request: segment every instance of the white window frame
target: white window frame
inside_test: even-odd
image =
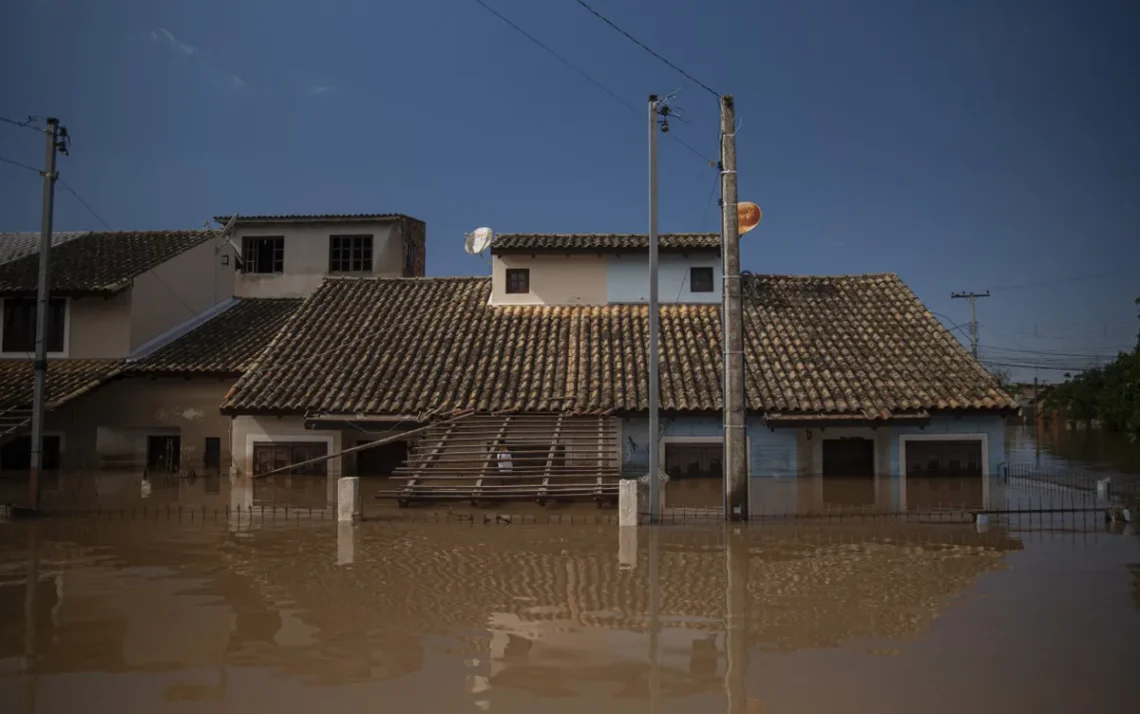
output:
[[[47,358],[65,358],[69,356],[70,346],[70,326],[72,307],[72,298],[55,296],[51,299],[63,299],[65,304],[64,311],[63,342],[63,350],[59,352],[47,352]],[[0,359],[34,359],[34,352],[6,352],[0,351]],[[6,304],[9,299],[27,299],[5,297],[0,299],[0,350],[3,344],[4,314],[6,310]]]
[[[916,441],[976,441],[980,443],[981,449],[981,474],[983,489],[983,508],[990,508],[990,479],[988,441],[988,434],[982,432],[972,433],[914,434],[906,434],[898,436],[899,442],[900,502],[900,510],[904,511],[908,510],[907,497],[907,474],[906,447],[909,442]]]

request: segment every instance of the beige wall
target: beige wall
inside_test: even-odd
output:
[[[125,358],[130,350],[131,304],[131,291],[127,289],[109,298],[97,297],[76,298],[69,300],[68,311],[69,337],[68,358]]]
[[[212,239],[179,255],[136,278],[131,289],[130,346],[132,350],[233,295],[234,275],[231,265],[223,266],[221,260],[221,245]]]
[[[220,437],[222,469],[229,467],[230,419],[219,412],[219,405],[235,380],[201,377],[188,379],[133,377],[110,382],[48,414],[46,431],[62,435],[62,466],[67,472],[103,468],[141,469],[145,464],[147,435],[176,434],[181,437],[181,460],[183,469],[202,470],[206,437]]]
[[[369,275],[395,277],[403,276],[404,262],[404,250],[400,224],[391,222],[356,223],[294,223],[238,225],[233,234],[234,243],[240,248],[245,237],[270,236],[284,236],[284,272],[269,274],[236,272],[236,295],[240,297],[304,297],[312,293],[329,272],[330,236],[371,234],[373,238],[373,270]]]
[[[512,255],[496,255],[492,257],[493,290],[491,300],[491,305],[552,305],[607,304],[606,281],[606,257],[594,255]],[[530,270],[530,294],[507,294],[506,289],[506,272],[507,268],[526,268]]]
[[[282,417],[242,415],[232,418],[232,433],[231,452],[233,456],[233,467],[239,475],[252,473],[253,444],[260,442],[325,442],[328,446],[328,453],[334,453],[342,449],[342,433],[338,430],[310,430],[305,427],[303,417],[295,416]],[[341,475],[341,458],[329,459],[327,474],[331,479]]]

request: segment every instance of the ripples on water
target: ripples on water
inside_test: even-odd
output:
[[[1140,665],[1140,543],[1133,535],[993,529],[982,535],[965,526],[768,526],[728,537],[722,529],[664,528],[621,537],[613,527],[305,523],[262,527],[117,521],[94,518],[0,525],[0,712],[314,711],[695,712],[906,712],[1135,710],[1134,679]]]

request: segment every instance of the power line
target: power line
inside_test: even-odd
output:
[[[58,182],[79,201],[79,203],[107,229],[107,231],[114,232],[114,230],[107,221],[103,219],[101,215],[93,209],[91,205],[80,196],[73,188],[60,178]],[[166,281],[156,269],[151,271],[157,280],[169,290],[188,311],[191,316],[199,315],[199,311],[190,306],[177,290]]]
[[[576,2],[596,17],[604,22],[615,30],[688,79],[718,98],[721,96],[720,94],[679,67],[664,57],[620,27],[582,0],[576,0]]]
[[[0,157],[0,162],[10,164],[36,173],[42,175],[42,170],[23,163],[12,160],[2,157]]]
[[[488,5],[482,0],[475,0],[479,5],[521,34],[535,44],[553,56],[614,99],[636,113],[638,110],[630,103],[609,89],[604,85],[545,44],[495,9]]]
[[[475,2],[536,45],[554,57],[635,114],[640,115],[641,111],[632,104],[610,89],[530,33],[482,0],[475,0]],[[714,167],[717,163],[704,154],[675,135],[675,131],[665,135]]]
[[[31,125],[36,119],[36,117],[29,116],[27,120],[23,122],[18,121],[4,117],[0,117],[0,122],[7,123],[19,127],[42,133],[44,131],[39,127]]]
[[[108,231],[113,231],[110,225],[79,195],[75,191],[68,183],[59,177],[58,182],[80,202]]]

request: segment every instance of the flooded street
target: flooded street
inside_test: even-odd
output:
[[[732,537],[719,528],[659,528],[621,537],[616,527],[366,523],[348,527],[318,522],[259,526],[78,518],[0,524],[0,710],[7,712],[423,711],[680,712],[984,712],[1134,710],[1140,655],[1140,539],[1095,526],[1084,532],[995,528],[981,535],[971,527],[886,524],[768,525]]]

